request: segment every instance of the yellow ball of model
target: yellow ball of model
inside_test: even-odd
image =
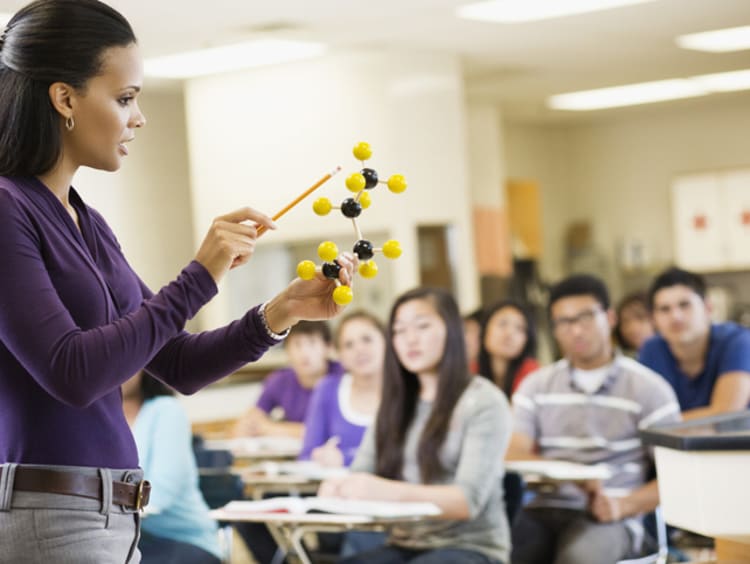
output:
[[[390,259],[395,259],[401,256],[402,252],[400,243],[396,240],[388,240],[383,246],[382,251],[385,256]]]
[[[349,286],[343,285],[339,285],[333,292],[332,297],[335,303],[342,306],[347,304],[351,302],[353,298],[353,294],[352,290]]]
[[[322,260],[327,262],[331,262],[335,260],[339,253],[338,248],[334,242],[330,241],[323,241],[318,247],[318,255]]]

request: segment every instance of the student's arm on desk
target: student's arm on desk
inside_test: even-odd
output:
[[[733,371],[721,375],[717,380],[713,390],[710,405],[704,407],[687,410],[682,412],[682,418],[686,420],[732,412],[745,410],[750,402],[750,372],[740,371]]]
[[[290,422],[275,422],[262,410],[254,406],[239,420],[235,426],[233,433],[235,437],[252,436],[280,436],[287,437],[302,438],[304,434],[304,426],[302,423]]]
[[[463,489],[457,485],[427,485],[415,484],[382,478],[368,473],[360,472],[344,477],[324,480],[317,494],[322,497],[339,497],[347,499],[359,499],[401,502],[432,502],[441,509],[440,519],[465,520],[471,518],[470,509]]]
[[[382,478],[374,475],[375,467],[374,430],[372,425],[368,430],[352,467],[355,471],[347,477],[324,481],[318,495],[360,499],[371,499],[387,501],[418,502],[432,502],[442,510],[441,519],[465,520],[474,519],[485,505],[497,486],[502,472],[502,461],[500,457],[490,457],[485,454],[493,449],[504,452],[508,441],[510,425],[510,412],[504,397],[499,396],[498,403],[491,402],[475,407],[466,416],[466,429],[459,460],[452,484],[441,485],[419,484]]]

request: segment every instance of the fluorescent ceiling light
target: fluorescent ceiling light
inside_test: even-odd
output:
[[[150,76],[166,78],[187,78],[227,72],[260,66],[277,64],[310,58],[323,54],[326,48],[323,44],[297,41],[267,39],[212,48],[149,59],[144,62],[145,73]]]
[[[750,90],[750,69],[744,70],[641,83],[555,95],[548,98],[547,106],[553,109],[575,111],[584,111],[635,105],[707,95],[713,93],[746,90]]]
[[[548,100],[548,107],[555,109],[581,111],[609,108],[630,105],[634,105],[703,95],[707,93],[697,84],[685,79],[674,79],[591,90],[551,96]]]
[[[692,77],[691,79],[711,92],[726,92],[746,90],[750,89],[750,69],[738,71],[711,74]]]
[[[561,17],[588,12],[604,10],[653,1],[654,0],[490,0],[465,5],[457,8],[457,15],[462,18],[500,23],[517,23]]]
[[[750,49],[750,25],[747,26],[737,27],[679,36],[675,40],[680,48],[711,52],[729,52]]]

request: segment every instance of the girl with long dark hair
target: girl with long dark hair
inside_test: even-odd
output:
[[[535,358],[537,342],[534,319],[528,309],[514,300],[504,300],[492,306],[486,311],[481,326],[480,334],[479,373],[495,383],[510,398],[524,378],[539,367]]]
[[[442,511],[441,518],[425,521],[392,532],[387,546],[346,559],[345,563],[442,563],[467,562],[488,563],[507,562],[509,549],[508,525],[503,505],[502,464],[511,429],[508,403],[502,393],[485,379],[474,377],[468,373],[462,321],[456,303],[450,294],[441,289],[419,288],[399,296],[391,311],[384,372],[383,395],[375,424],[368,431],[351,467],[353,474],[324,482],[318,494],[348,498],[434,502]]]

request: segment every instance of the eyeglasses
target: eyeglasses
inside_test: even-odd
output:
[[[561,332],[568,332],[572,330],[575,325],[579,325],[583,328],[591,328],[597,315],[603,313],[603,309],[585,310],[574,317],[560,317],[552,320],[553,330]]]

